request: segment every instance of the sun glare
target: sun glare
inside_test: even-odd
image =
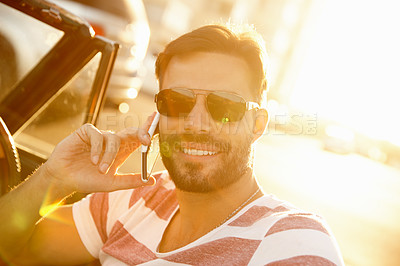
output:
[[[400,36],[397,29],[400,24],[400,2],[391,0],[375,1],[349,0],[328,0],[321,14],[302,67],[291,100],[291,104],[302,109],[318,113],[318,116],[338,121],[372,138],[387,140],[400,146],[400,126],[397,118],[400,111],[398,101],[400,93],[400,82],[398,78],[400,71]]]

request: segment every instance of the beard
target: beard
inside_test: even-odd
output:
[[[252,170],[253,163],[252,140],[250,135],[243,139],[232,141],[224,139],[219,139],[209,135],[200,134],[198,135],[189,134],[175,135],[166,135],[160,134],[160,151],[163,163],[176,187],[182,191],[204,193],[211,192],[228,186],[236,182],[244,175]],[[182,153],[184,147],[182,143],[199,143],[217,148],[219,153],[217,158],[210,163],[206,164],[202,162],[184,161],[179,157],[179,153]]]

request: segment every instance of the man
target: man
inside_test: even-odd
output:
[[[23,264],[76,264],[89,262],[97,258],[105,265],[143,264],[150,265],[178,264],[209,265],[219,264],[230,265],[339,265],[343,264],[335,240],[321,219],[314,215],[299,210],[269,195],[264,195],[257,182],[252,169],[252,145],[265,131],[268,120],[267,111],[262,107],[266,90],[265,48],[259,35],[252,30],[214,25],[209,25],[184,35],[169,44],[159,56],[155,67],[161,91],[156,96],[157,111],[161,113],[159,125],[161,156],[168,173],[157,174],[147,183],[142,183],[139,174],[118,175],[116,170],[140,144],[148,145],[150,141],[147,131],[154,117],[150,117],[140,130],[128,129],[115,134],[101,131],[90,125],[84,125],[57,146],[47,162],[20,186],[3,197],[0,202],[0,209],[3,213],[1,249],[11,259]],[[86,192],[98,192],[71,206],[58,207],[41,219],[41,214],[75,191]]]

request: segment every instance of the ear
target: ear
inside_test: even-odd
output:
[[[266,110],[267,109],[261,108],[256,111],[254,124],[253,129],[253,139],[252,141],[253,143],[261,137],[264,133],[267,127],[269,120],[268,111]]]

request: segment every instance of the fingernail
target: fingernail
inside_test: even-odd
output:
[[[94,165],[98,165],[97,164],[99,160],[99,156],[97,155],[96,155],[92,157],[92,162]]]
[[[149,180],[147,182],[143,182],[145,185],[150,186],[154,186],[155,184],[156,183],[154,178],[153,177],[149,177]]]
[[[106,173],[106,172],[108,168],[108,164],[104,163],[100,166],[100,169],[99,167],[100,172],[105,173]]]

